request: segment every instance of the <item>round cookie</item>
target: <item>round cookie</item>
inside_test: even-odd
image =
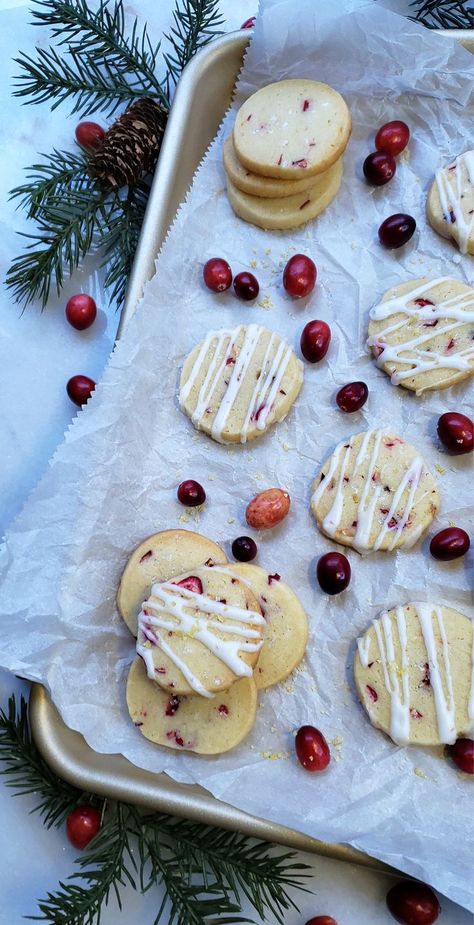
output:
[[[270,573],[265,569],[248,563],[234,563],[218,569],[236,575],[251,588],[259,603],[266,622],[264,641],[254,673],[254,678],[258,689],[264,689],[286,679],[303,658],[308,638],[308,623],[305,611],[296,595],[287,584],[283,582],[277,573]]]
[[[413,280],[394,287],[386,292],[380,304],[371,309],[367,343],[377,360],[377,365],[389,375],[393,384],[402,386],[419,394],[427,390],[446,388],[474,374],[474,346],[472,338],[474,318],[474,289],[461,282],[445,277],[432,280],[422,278]]]
[[[251,677],[263,643],[265,624],[258,602],[252,591],[235,576],[213,567],[202,566],[183,575],[171,582],[153,583],[149,597],[143,604],[138,620],[137,652],[144,660],[149,677],[163,687],[178,695],[198,694],[208,698],[215,692],[225,690],[241,677]]]
[[[148,537],[132,553],[123,572],[117,594],[117,608],[132,634],[136,637],[138,630],[138,616],[143,602],[147,597],[154,582],[165,581],[203,565],[218,564],[225,564],[227,560],[225,554],[219,546],[200,534],[182,529],[172,529],[163,531]]]
[[[439,507],[440,499],[436,481],[415,449],[399,437],[380,430],[371,430],[351,437],[349,441],[340,444],[324,464],[312,486],[311,510],[321,531],[336,542],[352,547],[360,552],[412,547],[430,524]]]
[[[287,180],[264,177],[247,170],[239,161],[236,154],[232,136],[229,136],[223,146],[223,161],[226,174],[233,184],[238,189],[253,196],[268,198],[282,198],[303,192],[314,182],[314,178],[305,176],[299,180]]]
[[[316,177],[314,183],[305,190],[297,194],[276,199],[251,196],[237,188],[228,177],[227,182],[227,190],[229,201],[234,211],[240,218],[265,230],[282,230],[295,228],[313,219],[322,213],[337,195],[341,182],[343,170],[342,158],[320,176]]]
[[[473,623],[467,616],[451,608],[416,601],[382,613],[359,640],[354,662],[354,673],[357,692],[372,724],[390,735],[396,744],[434,745],[454,742],[459,736],[472,735],[474,718],[474,677],[472,673]]]
[[[427,204],[427,214],[429,222],[436,231],[444,237],[453,239],[463,254],[469,253],[474,255],[474,150],[470,150],[457,157],[453,163],[437,171],[428,195]]]
[[[229,690],[210,700],[197,696],[179,697],[163,690],[148,678],[142,659],[137,657],[131,665],[127,683],[127,702],[129,713],[135,725],[146,738],[159,745],[178,750],[188,750],[200,754],[213,755],[223,753],[238,745],[250,731],[255,721],[257,704],[257,690],[253,678],[244,678],[235,683]]]
[[[220,443],[245,442],[261,435],[274,423],[285,418],[300,390],[303,379],[303,365],[286,342],[277,334],[255,324],[240,325],[232,330],[211,331],[193,350],[184,363],[180,383],[179,402],[182,409],[198,429],[203,431]]]
[[[338,160],[346,148],[351,133],[351,117],[345,101],[338,92],[326,84],[306,79],[289,79],[267,85],[252,95],[241,107],[237,114],[233,132],[233,138],[237,157],[244,167],[263,176],[290,179],[300,179],[302,174],[310,176],[323,172]]]

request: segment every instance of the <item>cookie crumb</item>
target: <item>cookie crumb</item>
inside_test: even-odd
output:
[[[231,517],[230,516],[227,520],[228,525],[229,524],[233,524],[235,522],[235,518]]]
[[[279,752],[281,753],[275,752],[266,751],[260,753],[260,757],[269,760],[276,760],[288,758],[291,754],[288,752]]]
[[[259,481],[263,479],[264,477],[263,473],[259,471],[257,471],[254,476],[255,480]]]
[[[435,468],[440,475],[444,475],[446,470],[441,464],[437,463],[435,464]]]
[[[425,773],[422,768],[418,767],[414,768],[414,774],[421,778],[422,779],[428,780],[428,776]]]
[[[293,693],[295,689],[294,686],[290,685],[285,685],[285,688],[288,693]]]
[[[333,745],[336,749],[340,749],[342,747],[343,743],[343,739],[342,737],[338,735],[332,739],[332,743]]]
[[[285,452],[288,452],[290,450],[290,446],[286,443],[284,443],[283,442],[282,447]]]
[[[271,299],[268,295],[267,295],[258,301],[258,306],[266,310],[272,309],[273,307],[273,303]]]
[[[208,475],[208,479],[209,481],[213,481],[215,480],[215,476],[213,474],[209,473]]]
[[[189,516],[186,514],[184,513],[180,515],[179,520],[180,523],[185,523],[189,522]]]
[[[250,262],[251,269],[252,268],[257,268],[258,264],[256,259],[252,259]]]

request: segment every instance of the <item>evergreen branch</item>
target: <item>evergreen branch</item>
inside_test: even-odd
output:
[[[14,790],[14,796],[36,794],[39,801],[32,811],[39,813],[47,827],[60,826],[69,812],[86,799],[88,803],[99,802],[95,798],[84,794],[65,782],[60,781],[41,756],[31,736],[28,720],[28,708],[26,702],[22,696],[18,710],[14,694],[9,698],[7,711],[0,710],[0,774],[4,776],[6,785]]]
[[[149,191],[149,187],[144,183],[140,183],[134,188],[129,190],[125,199],[121,198],[116,193],[116,205],[110,226],[104,234],[101,241],[105,254],[103,264],[107,269],[104,285],[109,292],[110,302],[116,302],[118,308],[123,303],[127,285],[137,247],[147,203]]]
[[[410,5],[416,8],[416,12],[412,19],[421,23],[429,28],[458,29],[469,29],[474,27],[474,6],[471,0],[412,0]]]
[[[48,159],[40,163],[32,165],[27,171],[26,176],[29,182],[17,187],[10,191],[10,199],[20,199],[19,205],[26,210],[27,217],[34,218],[42,206],[51,198],[59,199],[71,189],[83,189],[90,184],[90,178],[87,172],[88,159],[82,151],[78,153],[66,152],[54,149],[50,155],[40,155]]]
[[[163,55],[168,69],[168,85],[170,81],[176,84],[184,68],[194,55],[212,39],[222,33],[218,28],[224,24],[224,20],[219,11],[219,0],[176,0],[176,6],[173,12],[173,25],[170,32],[165,37],[172,47],[172,51]]]

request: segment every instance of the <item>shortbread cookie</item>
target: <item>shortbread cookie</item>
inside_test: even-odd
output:
[[[376,305],[370,312],[368,345],[377,359],[377,365],[389,375],[393,384],[402,386],[419,394],[427,390],[446,388],[474,374],[474,344],[473,340],[474,308],[474,290],[465,284],[447,277],[432,280],[421,278],[399,285],[386,292],[381,303]]]
[[[252,95],[242,106],[237,114],[233,132],[233,138],[237,157],[244,167],[262,176],[292,179],[300,179],[302,174],[309,176],[324,172],[340,158],[347,145],[351,130],[351,117],[345,101],[338,92],[326,84],[304,79],[290,79],[267,85]]]
[[[303,366],[290,347],[279,335],[255,324],[240,325],[232,330],[211,331],[193,350],[185,362],[181,375],[179,399],[180,406],[196,427],[220,443],[245,442],[261,435],[274,423],[285,418],[300,390],[303,379]]]
[[[314,183],[314,177],[305,176],[299,180],[289,180],[266,177],[253,173],[245,168],[238,159],[236,154],[232,136],[229,136],[224,144],[223,153],[223,161],[226,174],[237,189],[254,196],[266,198],[282,198],[301,193]]]
[[[446,167],[438,170],[428,195],[427,206],[428,219],[433,228],[444,237],[453,239],[463,254],[469,253],[474,255],[474,150],[470,150],[457,157],[455,161]]]
[[[160,685],[176,694],[197,694],[209,698],[215,692],[225,690],[241,677],[251,677],[262,646],[266,623],[253,592],[235,576],[213,567],[203,566],[167,582],[153,583],[149,598],[143,603],[138,620],[137,653],[143,658],[149,677]]]
[[[117,608],[133,635],[138,635],[138,616],[143,602],[148,596],[154,582],[166,581],[202,565],[223,564],[227,562],[226,556],[219,546],[200,534],[181,529],[163,531],[146,538],[132,553],[124,569],[117,594]]]
[[[250,731],[255,721],[257,702],[257,690],[253,678],[243,678],[226,691],[211,700],[198,696],[181,697],[163,690],[147,677],[143,661],[138,656],[131,665],[127,685],[127,702],[129,713],[135,725],[146,738],[155,743],[172,749],[193,751],[199,754],[220,754],[238,745]]]
[[[308,621],[304,610],[296,595],[277,573],[271,573],[261,567],[245,563],[233,563],[223,567],[216,566],[219,570],[235,575],[252,590],[258,601],[266,622],[264,641],[254,673],[257,688],[262,689],[269,687],[287,678],[302,659],[306,648],[308,635]]]
[[[282,230],[295,228],[313,219],[322,213],[333,200],[339,190],[342,177],[343,167],[342,158],[321,176],[317,177],[312,185],[299,194],[290,196],[280,199],[251,196],[241,191],[227,177],[227,190],[229,201],[235,213],[244,220],[266,230]]]
[[[341,443],[325,463],[315,480],[312,489],[311,509],[321,531],[337,542],[354,548],[360,552],[412,547],[430,524],[439,507],[440,499],[436,482],[416,450],[399,437],[380,430],[370,430],[351,437],[349,441]]]
[[[458,737],[472,735],[474,730],[474,675],[472,669],[473,637],[473,623],[467,616],[451,608],[416,601],[382,613],[359,640],[354,663],[355,680],[358,694],[374,726],[389,734],[396,744],[432,745],[455,742]]]

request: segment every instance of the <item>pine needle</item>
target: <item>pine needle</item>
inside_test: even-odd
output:
[[[471,0],[413,0],[410,5],[416,9],[416,13],[412,18],[429,28],[456,29],[469,29],[474,27],[474,6]]]

